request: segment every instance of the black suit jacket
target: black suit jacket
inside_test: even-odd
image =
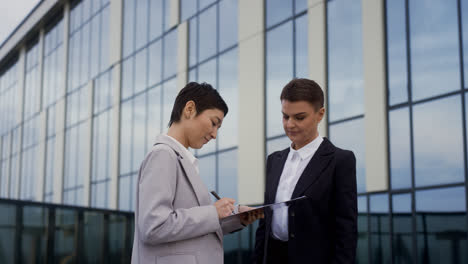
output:
[[[355,263],[355,259],[357,240],[357,201],[356,178],[356,160],[353,152],[335,147],[328,139],[324,139],[297,182],[291,198],[295,198],[304,195],[309,198],[291,205],[288,210],[289,235],[288,252],[289,263]],[[266,188],[264,200],[265,204],[274,203],[280,178],[289,152],[289,148],[269,155],[267,162],[266,181]],[[266,210],[264,219],[260,220],[256,235],[254,259],[257,264],[266,263],[266,254],[274,254],[274,252],[268,252],[268,242],[271,237],[272,210]]]

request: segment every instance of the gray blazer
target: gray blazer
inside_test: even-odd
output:
[[[209,192],[183,150],[166,135],[161,135],[156,138],[156,143],[143,161],[138,176],[138,185],[136,191],[135,226],[132,260],[133,264],[149,263],[154,264],[216,264],[223,263],[223,234],[239,230],[243,227],[239,221],[221,226],[216,209],[211,201]]]

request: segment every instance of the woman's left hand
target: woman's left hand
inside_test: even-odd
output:
[[[240,219],[242,224],[246,226],[249,225],[258,219],[264,218],[264,216],[263,209],[259,210],[254,210],[257,208],[245,206],[239,205],[239,213],[246,212],[248,213],[241,215]]]

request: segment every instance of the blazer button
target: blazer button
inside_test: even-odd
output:
[[[293,238],[296,236],[292,233],[291,235],[290,233],[290,237]]]
[[[291,216],[294,217],[295,215],[295,213],[293,212],[291,212]]]

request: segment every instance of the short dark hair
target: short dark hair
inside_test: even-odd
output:
[[[283,89],[280,98],[281,101],[286,100],[291,102],[304,101],[308,102],[318,110],[324,106],[324,94],[322,88],[314,81],[309,79],[301,78],[297,78],[299,79],[294,79],[289,82]]]
[[[228,106],[219,94],[217,90],[213,88],[210,84],[203,82],[205,83],[190,82],[179,92],[175,100],[170,119],[168,126],[170,127],[172,124],[180,121],[183,110],[187,102],[191,100],[195,102],[196,111],[197,111],[196,115],[198,115],[205,110],[212,109],[218,109],[224,112],[225,117],[228,112]]]

